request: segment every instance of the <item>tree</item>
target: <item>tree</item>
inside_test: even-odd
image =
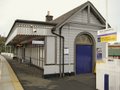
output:
[[[5,40],[6,38],[0,35],[0,52],[4,52],[5,50]]]

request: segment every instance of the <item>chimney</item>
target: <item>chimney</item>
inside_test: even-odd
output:
[[[50,11],[48,11],[46,17],[46,22],[52,21],[53,20],[53,16],[51,14],[50,16]]]

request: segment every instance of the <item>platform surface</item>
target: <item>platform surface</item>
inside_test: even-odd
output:
[[[23,88],[18,79],[11,67],[7,61],[4,57],[0,55],[0,90],[23,90]]]

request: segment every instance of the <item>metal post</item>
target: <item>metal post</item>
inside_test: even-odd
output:
[[[5,46],[5,53],[6,51],[6,44]]]
[[[30,59],[30,66],[32,62],[31,61],[31,56]]]
[[[43,68],[43,64],[44,54],[43,53],[44,53],[43,49],[44,51],[44,46],[42,45],[42,66]]]
[[[41,60],[40,55],[41,54],[40,51],[40,44],[39,47],[39,67],[41,67],[40,64]]]
[[[10,54],[11,52],[11,46],[9,46],[10,48]]]
[[[70,48],[70,37],[69,39],[70,35],[69,37],[70,33],[70,23],[68,26],[68,49]],[[70,67],[71,66],[70,63],[70,55],[68,50],[68,56],[69,64],[69,76],[71,72]]]
[[[32,51],[32,44],[30,47],[30,66],[32,63],[31,59]]]
[[[108,0],[106,0],[106,31],[108,28]]]

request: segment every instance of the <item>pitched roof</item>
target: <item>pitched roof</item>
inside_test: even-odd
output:
[[[80,10],[84,8],[86,8],[86,6],[90,5],[95,13],[95,16],[96,14],[99,18],[98,19],[100,18],[102,22],[106,23],[105,22],[105,20],[102,16],[94,6],[90,1],[87,1],[87,2],[81,5],[70,11],[55,19],[56,20],[50,21],[53,23],[57,23],[57,26],[56,27],[63,23],[67,20],[74,14]]]
[[[15,22],[24,23],[30,23],[39,24],[50,25],[55,26],[57,24],[55,23],[49,22],[39,21],[27,20],[18,19],[14,22],[17,23]]]
[[[59,17],[52,21],[50,22],[56,23],[60,23],[67,19],[67,18],[71,16],[79,10],[81,9],[79,8],[81,8],[85,5],[89,3],[87,2],[79,6],[68,12]]]

